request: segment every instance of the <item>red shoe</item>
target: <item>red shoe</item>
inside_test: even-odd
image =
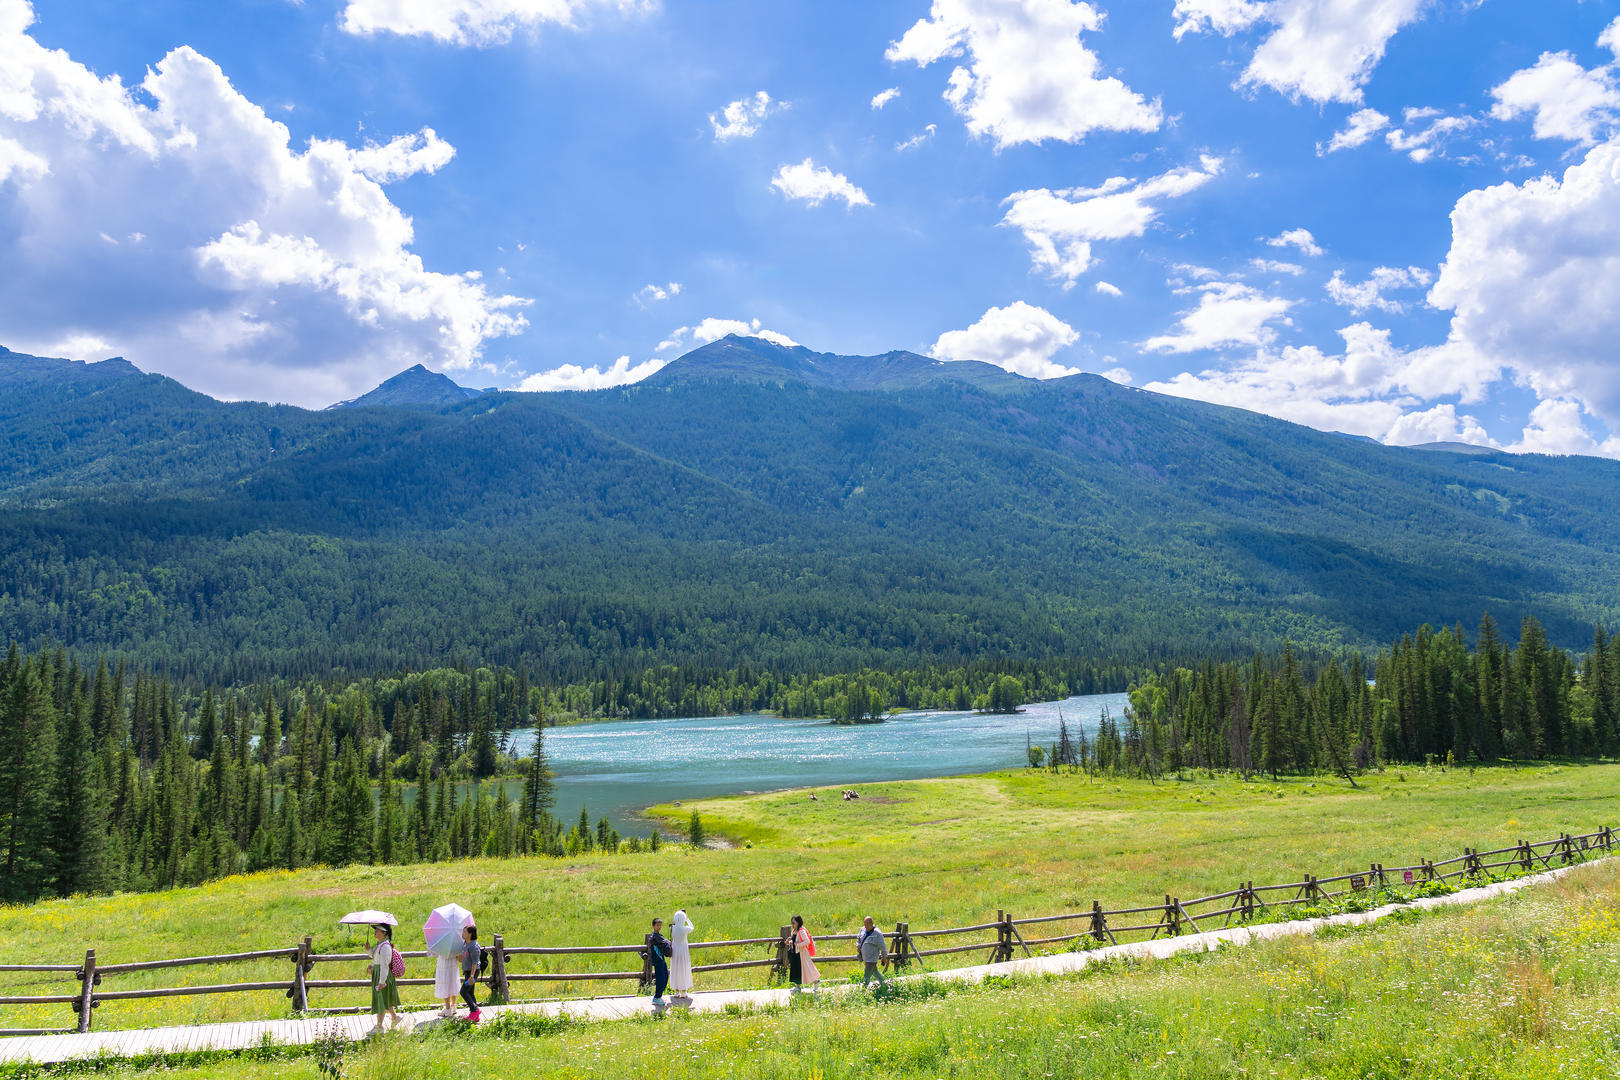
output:
[[[481,1011],[476,1009],[469,1012],[467,1019],[469,1023],[478,1023],[481,1019]]]

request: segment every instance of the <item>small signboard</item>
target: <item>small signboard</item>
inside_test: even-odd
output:
[[[1414,883],[1414,873],[1410,870],[1403,871],[1403,883],[1409,885]]]
[[[1350,880],[1350,886],[1353,891],[1365,891],[1367,884],[1366,877],[1357,875],[1359,876],[1352,876]]]

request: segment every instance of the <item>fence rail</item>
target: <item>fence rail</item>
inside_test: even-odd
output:
[[[1374,862],[1366,869],[1322,878],[1306,874],[1302,881],[1258,886],[1249,880],[1228,891],[1186,901],[1167,893],[1162,904],[1109,910],[1094,900],[1089,910],[1021,918],[999,910],[994,921],[955,927],[912,930],[908,922],[897,922],[887,938],[887,961],[902,970],[913,963],[925,969],[927,958],[985,952],[987,961],[1011,960],[1017,950],[1084,940],[1118,943],[1121,934],[1174,935],[1258,918],[1267,910],[1327,902],[1357,893],[1466,878],[1483,879],[1490,871],[1510,868],[1522,874],[1583,861],[1593,854],[1613,854],[1615,830],[1604,827],[1592,832],[1484,851],[1468,848],[1455,858],[1390,868]],[[315,953],[309,936],[291,947],[226,954],[100,965],[94,949],[87,950],[82,964],[0,964],[0,973],[69,974],[81,985],[74,993],[0,996],[3,1006],[70,1005],[76,1027],[0,1029],[0,1036],[89,1032],[101,1002],[278,990],[291,998],[293,1012],[358,1012],[359,1006],[311,1007],[310,991],[367,988],[369,978],[309,978],[316,965],[370,962],[367,953]],[[651,965],[642,945],[568,946],[508,946],[501,934],[494,934],[489,949],[492,964],[485,982],[494,1001],[510,1001],[513,983],[651,982]],[[105,977],[199,965],[224,965],[274,959],[286,959],[293,967],[288,979],[121,990],[100,990]],[[770,967],[773,976],[786,977],[790,964],[790,928],[783,926],[775,936],[690,943],[692,950],[766,948],[769,956],[693,966],[694,974]],[[641,969],[568,972],[507,970],[516,957],[608,957],[634,954],[642,956]],[[1018,928],[1068,922],[1083,924],[1076,932],[1026,939]],[[992,939],[932,948],[919,947],[935,938],[991,933]],[[860,964],[858,955],[817,956],[817,964]],[[822,935],[821,942],[855,942],[857,934]],[[399,986],[431,986],[432,978],[402,978]],[[1112,920],[1153,914],[1157,920],[1114,925]],[[426,959],[427,952],[400,950],[405,959]],[[1294,895],[1267,899],[1261,894],[1290,893]]]

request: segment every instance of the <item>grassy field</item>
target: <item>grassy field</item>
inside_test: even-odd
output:
[[[493,1074],[511,1080],[922,1080],[1069,1077],[1203,1080],[1209,1077],[1273,1077],[1303,1080],[1609,1079],[1620,1072],[1620,866],[1607,862],[1502,900],[1430,914],[1410,912],[1375,925],[1160,961],[1105,964],[1079,975],[965,988],[929,981],[892,995],[830,996],[748,1014],[599,1023],[499,1022],[416,1037],[393,1035],[343,1052],[340,1071],[351,1080],[434,1080]],[[195,1080],[323,1080],[315,1058],[263,1061],[246,1056],[197,1064],[170,1063],[162,1072]]]
[[[710,800],[665,810],[672,823],[699,808],[708,827],[738,841],[730,850],[667,850],[656,855],[494,861],[259,874],[166,893],[57,901],[0,910],[0,956],[11,962],[75,962],[93,945],[101,963],[289,946],[311,933],[319,951],[347,951],[360,942],[335,922],[348,909],[378,906],[417,926],[431,907],[454,899],[476,912],[485,938],[500,930],[511,945],[583,945],[638,942],[649,918],[686,905],[702,939],[770,936],[796,912],[818,933],[852,930],[867,912],[885,926],[904,919],[917,929],[983,921],[1003,907],[1022,917],[1087,907],[1094,897],[1113,907],[1156,901],[1168,890],[1186,898],[1229,889],[1245,878],[1261,883],[1344,872],[1377,860],[1392,865],[1459,854],[1463,844],[1493,847],[1620,823],[1620,765],[1479,770],[1399,769],[1365,777],[1359,791],[1325,778],[1245,783],[1229,778],[1150,784],[1028,772],[863,787],[860,801],[843,803],[835,790],[812,802],[804,792]],[[289,1001],[278,992],[105,1003],[96,1013],[97,1028],[287,1015]],[[280,960],[108,978],[102,989],[286,978],[291,965]],[[69,1021],[67,1006],[0,1009],[0,1026],[59,1026]],[[5,993],[71,992],[72,981],[4,976]],[[513,971],[582,970],[582,960],[514,959]],[[544,984],[552,993],[622,993],[627,984]],[[711,986],[758,985],[765,973],[753,970],[714,976]],[[704,962],[764,957],[757,948],[704,952]],[[316,991],[315,1006],[359,1001],[353,991]],[[314,977],[353,977],[358,971],[327,964]],[[431,975],[424,961],[413,961],[411,976]],[[420,987],[406,996],[424,1003],[430,991]]]

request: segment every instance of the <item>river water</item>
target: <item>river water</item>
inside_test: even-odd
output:
[[[722,795],[800,787],[844,787],[884,781],[977,773],[1026,764],[1026,735],[1036,744],[1049,745],[1056,740],[1060,712],[1070,725],[1094,732],[1105,708],[1117,719],[1124,712],[1126,694],[1086,696],[1030,705],[1018,714],[994,715],[954,712],[901,714],[877,725],[837,726],[822,720],[797,720],[755,715],[593,723],[547,729],[545,742],[557,789],[556,812],[566,824],[576,820],[583,805],[593,821],[606,815],[621,833],[645,834],[651,827],[636,814],[649,805]],[[532,744],[533,730],[514,732],[513,747],[526,756]],[[517,797],[522,782],[508,782],[510,795]]]

